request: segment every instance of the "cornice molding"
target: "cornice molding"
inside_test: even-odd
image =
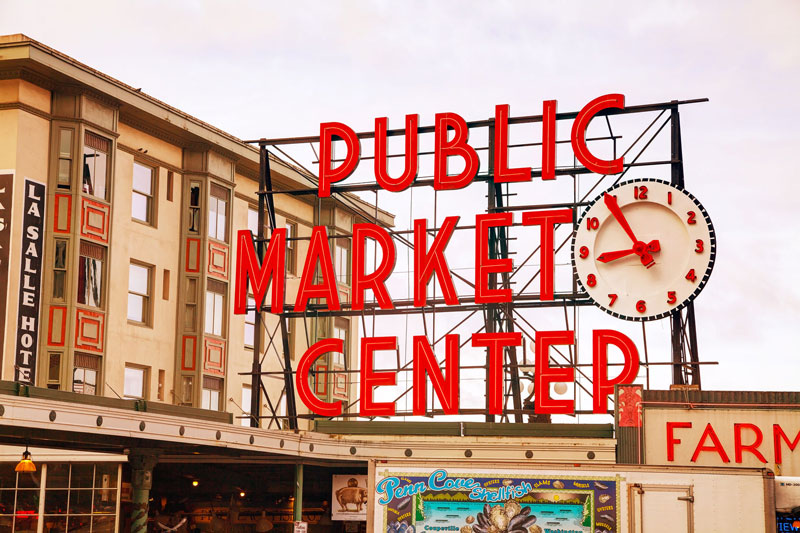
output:
[[[51,114],[29,105],[24,103],[18,102],[12,102],[10,103],[0,103],[0,110],[8,110],[10,109],[21,110],[49,121],[53,119],[53,117]]]
[[[119,122],[138,130],[151,136],[167,142],[181,148],[188,148],[188,143],[183,139],[163,129],[156,127],[137,118],[130,114],[126,113],[123,108],[119,114]]]

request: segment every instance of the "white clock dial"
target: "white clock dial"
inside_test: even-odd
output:
[[[665,317],[684,306],[702,290],[712,270],[716,252],[716,239],[711,221],[702,205],[689,193],[664,181],[649,179],[639,179],[616,185],[591,202],[580,219],[572,240],[572,262],[579,285],[600,308],[615,316],[631,320],[653,320]]]

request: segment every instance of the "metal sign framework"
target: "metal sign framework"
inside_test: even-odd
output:
[[[513,294],[512,302],[500,304],[476,304],[472,298],[459,296],[459,305],[448,306],[438,297],[424,308],[414,307],[412,299],[394,299],[395,310],[380,309],[375,301],[366,300],[363,311],[353,311],[346,302],[339,311],[330,311],[319,305],[311,305],[302,313],[287,311],[277,316],[277,324],[271,332],[264,321],[264,308],[255,309],[255,329],[252,371],[252,390],[263,392],[269,412],[262,415],[260,393],[252,394],[249,417],[251,426],[256,427],[263,418],[280,428],[279,418],[287,419],[288,429],[298,429],[298,418],[316,418],[314,414],[298,416],[294,388],[294,372],[289,343],[287,318],[302,319],[308,335],[308,321],[314,317],[361,317],[362,331],[366,332],[366,316],[375,316],[420,314],[428,336],[428,318],[442,312],[468,313],[447,333],[451,333],[477,313],[483,313],[483,329],[487,332],[521,332],[533,342],[534,327],[524,315],[524,309],[562,308],[569,329],[569,309],[573,312],[573,327],[578,328],[574,317],[577,307],[592,305],[587,295],[580,292],[573,277],[571,291],[556,292],[552,301],[542,301],[536,292],[528,290],[539,274],[538,268]],[[601,111],[596,118],[606,122],[608,133],[586,139],[592,142],[611,142],[615,158],[622,136],[614,133],[611,119],[616,116],[651,113],[656,115],[624,151],[624,171],[618,175],[600,175],[589,190],[579,197],[576,185],[572,201],[559,204],[513,205],[512,183],[494,182],[493,147],[494,119],[467,122],[469,129],[488,128],[488,145],[475,150],[488,150],[488,170],[477,174],[471,186],[486,184],[486,212],[510,212],[560,208],[573,209],[573,229],[587,200],[623,179],[630,169],[651,166],[669,167],[672,185],[685,186],[679,106],[709,101],[705,98],[634,106]],[[258,234],[256,238],[257,253],[261,258],[269,239],[263,231],[268,222],[270,232],[276,228],[275,195],[317,196],[318,188],[274,189],[272,182],[269,147],[287,158],[313,183],[317,184],[317,176],[280,147],[288,145],[310,145],[315,154],[314,144],[319,142],[318,136],[247,141],[260,146],[260,186],[258,192]],[[646,332],[642,322],[646,358],[641,363],[650,382],[650,365],[671,365],[673,384],[701,386],[700,365],[698,354],[694,306],[690,303],[670,316],[671,362],[648,361]],[[530,379],[516,347],[508,347],[505,352],[504,371],[504,421],[522,422],[524,414],[533,415],[529,402],[532,394],[523,399],[522,379]],[[386,226],[377,216],[379,184],[373,183],[334,184],[331,189],[334,198],[366,221]],[[490,228],[490,260],[512,257],[510,241],[514,240],[503,227]],[[522,269],[538,252],[538,247],[509,273],[490,273],[489,287],[511,289]],[[644,156],[651,145],[668,125],[671,159],[649,160]],[[570,366],[585,379],[589,380],[571,350],[566,354],[553,347],[560,359],[550,361],[555,366]],[[271,398],[262,379],[267,376],[282,376],[284,384],[280,399]],[[375,192],[375,212],[369,212],[345,193]],[[576,164],[556,167],[556,176],[578,177],[591,171]],[[414,230],[387,229],[396,245],[414,247],[407,237]],[[508,125],[542,122],[542,115],[509,117]],[[264,362],[270,351],[277,358],[281,371],[264,371]],[[460,409],[463,415],[484,415],[489,423],[496,418],[485,409]],[[410,187],[433,187],[433,179],[419,176]],[[558,123],[575,119],[577,112],[556,114]],[[396,372],[410,371],[410,363],[401,364],[398,352]],[[472,282],[453,270],[453,277],[470,286]],[[509,144],[509,149],[540,145],[540,143]],[[433,125],[418,128],[419,134],[434,133]],[[404,128],[387,131],[387,136],[403,136]],[[567,245],[571,236],[556,244],[556,253]],[[358,133],[359,139],[374,138],[373,132]],[[434,329],[431,342],[436,345],[446,334],[437,337]],[[357,398],[346,406],[344,417],[350,416],[349,407],[358,402]],[[533,169],[532,178],[541,178],[541,170]],[[466,368],[490,370],[486,364]],[[280,403],[285,401],[285,414],[281,415]],[[358,371],[347,368],[343,372],[348,375]],[[294,236],[290,240],[306,240],[310,238]],[[343,373],[327,369],[317,373]],[[475,227],[459,225],[456,229],[470,229]],[[340,234],[329,238],[350,238]],[[411,392],[409,387],[398,399]],[[412,414],[398,411],[397,416]],[[429,228],[433,235],[439,228]],[[570,142],[557,139],[558,144]]]

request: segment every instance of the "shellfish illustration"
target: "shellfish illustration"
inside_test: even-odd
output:
[[[475,515],[475,521],[471,527],[472,533],[529,533],[529,527],[533,526],[536,521],[536,515],[530,515],[530,508],[521,506],[517,501],[510,500],[504,503],[492,506],[485,504],[483,510]]]
[[[553,487],[559,489],[563,489],[565,486],[563,482],[559,480],[555,480],[557,481],[553,482]]]

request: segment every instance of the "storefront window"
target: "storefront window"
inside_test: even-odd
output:
[[[115,529],[117,518],[117,502],[119,495],[120,464],[114,463],[87,464],[83,463],[42,463],[36,472],[16,474],[13,463],[0,464],[0,531],[17,533],[34,532],[38,531],[40,503],[44,497],[43,507],[44,511],[42,529],[45,533],[66,531],[69,523],[70,530],[95,533],[112,533]],[[47,481],[44,487],[41,482],[44,477]]]

